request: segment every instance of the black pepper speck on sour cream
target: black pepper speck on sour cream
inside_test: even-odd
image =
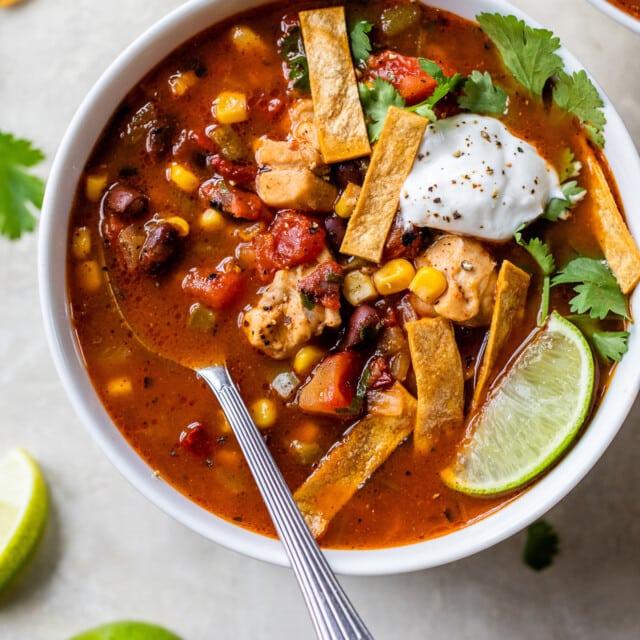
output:
[[[511,134],[499,120],[484,116],[464,114],[433,122],[427,126],[412,169],[401,190],[400,203],[400,215],[404,223],[497,241],[509,240],[519,226],[530,222],[541,215],[551,198],[564,198],[555,169],[541,157],[533,146]]]

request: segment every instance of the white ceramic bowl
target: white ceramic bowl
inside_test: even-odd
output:
[[[623,25],[636,33],[640,34],[640,21],[605,0],[587,0],[596,8],[617,22]]]
[[[113,463],[129,481],[154,503],[178,520],[211,540],[249,556],[278,564],[288,564],[279,542],[247,531],[205,511],[157,477],[128,444],[109,417],[96,394],[87,374],[71,323],[65,278],[66,232],[76,184],[91,151],[105,124],[129,89],[157,63],[179,45],[205,27],[244,9],[260,4],[259,0],[194,0],[183,5],[151,28],[122,53],[97,82],[77,112],[61,144],[50,175],[41,220],[39,261],[40,291],[46,330],[57,369],[69,396],[82,421]],[[618,431],[632,405],[640,384],[640,333],[635,326],[631,328],[628,353],[619,366],[609,389],[590,425],[577,444],[556,468],[511,503],[495,513],[460,531],[414,545],[370,551],[327,551],[328,559],[336,572],[359,575],[398,573],[436,566],[464,557],[488,547],[519,531],[550,509],[580,481],[601,456]],[[640,162],[634,146],[619,117],[605,97],[607,153],[629,215],[634,237],[640,238]],[[527,16],[502,0],[434,0],[430,3],[471,19],[482,11],[511,13],[535,25]],[[574,70],[582,67],[568,51],[561,50],[568,69]],[[632,310],[640,317],[639,290],[632,296]]]

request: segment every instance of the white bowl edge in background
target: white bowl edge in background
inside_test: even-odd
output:
[[[55,364],[66,391],[82,422],[117,469],[152,502],[176,519],[206,537],[240,553],[284,566],[288,562],[279,542],[248,531],[205,511],[153,474],[153,470],[138,456],[112,422],[97,395],[86,372],[71,322],[66,283],[66,259],[68,218],[77,184],[87,159],[104,126],[131,87],[162,59],[186,40],[208,26],[243,9],[262,4],[259,0],[192,0],[171,13],[143,34],[114,61],[89,93],[75,115],[62,141],[51,170],[42,213],[38,262],[40,295],[46,333]],[[618,366],[613,382],[586,431],[562,462],[521,496],[495,513],[459,531],[417,544],[386,549],[359,551],[328,550],[326,554],[333,568],[340,574],[375,575],[405,572],[441,565],[475,553],[505,539],[528,525],[555,505],[587,474],[614,438],[631,407],[640,386],[640,374],[633,354],[640,355],[640,334],[632,329],[629,344],[629,353]],[[620,118],[600,89],[605,101],[608,161],[616,177],[627,212],[640,211],[640,192],[634,187],[640,179],[640,159]],[[527,15],[502,0],[435,0],[425,3],[471,18],[481,11],[510,13],[537,27]],[[566,49],[561,54],[571,72],[583,67]],[[640,214],[628,221],[635,238],[640,238]],[[632,297],[632,309],[640,315],[639,290]]]
[[[634,32],[640,34],[640,21],[605,0],[588,0],[590,4],[612,19]]]

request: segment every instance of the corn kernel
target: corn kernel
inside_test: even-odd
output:
[[[79,263],[76,267],[76,277],[78,285],[82,290],[89,293],[98,291],[101,287],[103,282],[103,273],[96,260],[87,260]]]
[[[327,352],[325,350],[315,345],[306,345],[299,349],[294,358],[293,365],[293,369],[295,373],[302,377],[308,375],[316,364],[317,364]]]
[[[111,379],[107,384],[105,390],[108,395],[115,396],[119,396],[131,393],[133,389],[133,385],[129,377],[124,376]]]
[[[193,192],[199,186],[200,182],[194,174],[182,165],[178,163],[172,163],[168,169],[168,178],[182,190],[188,193]]]
[[[264,41],[258,34],[249,27],[245,25],[236,25],[230,29],[230,37],[236,49],[242,53],[249,53],[255,55],[266,55],[268,50]]]
[[[427,266],[420,268],[409,285],[409,289],[419,298],[425,302],[431,303],[438,299],[446,290],[448,286],[446,276],[439,270],[433,267]]]
[[[370,276],[360,270],[355,270],[347,273],[344,277],[342,292],[346,300],[353,306],[357,306],[362,303],[371,301],[378,297],[378,293]]]
[[[189,223],[183,218],[179,216],[173,216],[166,219],[165,222],[169,223],[177,232],[179,237],[183,238],[188,236],[190,229]]]
[[[361,187],[355,183],[349,182],[335,205],[335,213],[342,218],[349,218],[353,212],[357,203],[357,201],[361,191]]]
[[[226,218],[218,209],[212,208],[207,208],[202,214],[200,218],[200,226],[207,231],[220,231],[226,224]]]
[[[198,82],[198,78],[194,71],[190,70],[185,72],[179,72],[169,77],[168,82],[173,95],[178,97],[183,95],[193,86]]]
[[[248,108],[245,94],[238,92],[221,92],[218,96],[215,102],[215,115],[218,121],[223,124],[231,124],[246,121],[248,118]]]
[[[85,194],[87,199],[91,202],[98,202],[107,186],[108,177],[106,173],[98,173],[96,174],[90,174],[86,176],[85,183]]]
[[[267,398],[262,398],[253,403],[250,408],[250,412],[256,425],[260,429],[266,429],[271,427],[275,424],[277,417],[277,408],[274,402]]]
[[[415,270],[412,264],[407,260],[402,258],[398,258],[390,261],[384,265],[373,274],[373,281],[376,289],[382,295],[387,295],[399,292],[407,288],[411,282],[415,274]]]
[[[85,260],[90,256],[91,250],[91,237],[90,230],[85,226],[74,228],[72,239],[72,255],[78,260]]]

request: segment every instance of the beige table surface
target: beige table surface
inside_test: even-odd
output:
[[[32,566],[16,589],[0,605],[0,640],[61,640],[101,622],[125,618],[144,619],[167,625],[188,640],[221,639],[302,639],[314,635],[291,571],[237,555],[194,534],[147,502],[110,464],[74,414],[54,370],[41,325],[36,272],[37,232],[12,244],[0,238],[0,453],[20,444],[38,459],[48,479],[53,507],[44,542]],[[491,549],[451,565],[412,574],[375,578],[342,577],[345,587],[378,639],[582,639],[607,640],[640,638],[640,406],[637,402],[616,440],[583,483],[547,515],[561,536],[562,553],[550,569],[537,574],[522,563],[523,533]],[[44,178],[70,119],[90,86],[118,53],[153,22],[180,4],[180,0],[30,0],[11,10],[0,11],[0,129],[33,139],[49,157],[39,171]],[[616,106],[636,142],[640,147],[640,37],[613,23],[584,0],[517,0],[516,4],[545,26],[552,29],[591,71]]]

